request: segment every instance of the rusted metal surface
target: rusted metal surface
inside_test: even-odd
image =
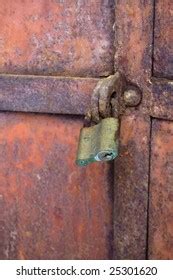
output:
[[[16,230],[17,214],[17,210],[15,206],[15,200],[14,198],[14,203],[13,205],[9,203],[10,208],[8,210],[8,207],[5,201],[5,198],[2,192],[0,192],[0,258],[1,260],[5,259],[9,252],[10,252],[10,257],[11,259],[15,259],[17,258],[16,249],[17,244],[16,239],[16,234],[17,234]],[[5,179],[5,178],[1,181],[0,185],[4,184],[8,185],[8,183]],[[0,170],[0,175],[2,172],[2,167]],[[0,150],[2,150],[1,146]],[[11,177],[13,176],[12,174]]]
[[[95,87],[91,96],[91,103],[88,111],[87,112],[85,117],[86,125],[92,123],[99,123],[101,119],[106,118],[112,116],[119,118],[125,111],[126,107],[138,106],[141,101],[142,97],[142,93],[140,89],[134,84],[130,83],[122,73],[116,70],[115,74],[99,80]]]
[[[121,121],[119,158],[115,162],[115,184],[114,197],[115,201],[114,206],[114,257],[117,259],[145,259],[147,250],[147,217],[148,211],[147,207],[148,193],[149,148],[150,120],[149,114],[151,96],[150,92],[152,69],[153,15],[154,1],[150,0],[143,1],[141,0],[119,0],[115,2],[115,71],[118,70],[127,78],[127,81],[138,86],[142,91],[142,101],[137,108],[127,107]]]
[[[154,70],[154,76],[161,77],[173,78],[173,5],[172,0],[156,0],[155,19],[154,41]]]
[[[140,111],[142,115],[149,116],[152,112],[152,102],[153,98],[151,77],[152,75],[152,62],[153,40],[153,31],[154,9],[154,0],[148,0],[144,1],[140,0],[131,0],[129,1],[125,0],[119,1],[115,1],[115,19],[116,17],[115,26],[115,57],[114,61],[115,66],[115,70],[119,70],[126,78],[128,83],[129,81],[132,86],[136,84],[142,93],[142,102],[139,103],[136,109],[126,106],[126,109],[122,112],[126,115],[133,114],[134,111]],[[124,98],[124,104],[126,101]]]
[[[107,85],[104,81],[107,79],[83,78],[53,77],[45,77],[9,75],[0,75],[0,111],[12,111],[31,112],[46,113],[69,114],[84,115],[92,103],[92,115],[88,112],[87,122],[92,118],[94,121],[98,122],[101,117],[107,117],[110,113],[110,99],[114,92],[114,88],[107,90]],[[172,107],[173,101],[172,97],[173,87],[172,81],[157,79],[153,79],[143,88],[142,99],[142,103],[139,107],[142,114],[149,115],[159,118],[173,119],[173,112]],[[119,97],[115,95],[112,101],[113,108],[117,110],[112,113],[117,116],[123,112],[128,114],[130,109],[126,108],[126,112],[124,112],[125,105],[129,105],[122,90],[121,91]],[[132,87],[124,82],[124,90],[127,86],[127,90]],[[148,92],[149,96],[146,101],[146,92]],[[99,81],[98,87],[94,90]],[[131,101],[134,105],[134,100]],[[90,100],[92,95],[92,102]],[[100,106],[98,108],[98,102]]]
[[[90,96],[99,79],[64,78],[48,77],[48,75],[91,77],[106,76],[113,73],[113,38],[114,6],[115,4],[115,73],[118,69],[127,78],[127,82],[141,87],[143,96],[141,104],[136,108],[127,107],[121,120],[120,141],[120,157],[115,161],[114,220],[114,258],[119,259],[145,259],[147,251],[147,232],[149,160],[150,116],[173,120],[172,81],[151,79],[153,66],[155,75],[169,78],[172,77],[172,40],[171,21],[169,5],[170,1],[156,1],[154,49],[153,53],[154,0],[117,0],[114,5],[114,0],[82,1],[48,1],[38,0],[36,4],[29,0],[3,1],[0,7],[1,30],[0,35],[0,73],[43,75],[41,76],[0,76],[0,110],[84,115],[90,103]],[[0,259],[112,259],[113,229],[113,205],[112,179],[113,171],[110,165],[105,164],[89,166],[83,169],[75,167],[76,144],[82,121],[75,118],[30,114],[0,113]],[[155,136],[151,146],[158,139],[157,147],[152,156],[156,163],[157,157],[161,159],[151,175],[152,185],[149,242],[149,258],[172,258],[168,248],[172,246],[171,211],[171,171],[172,154],[168,154],[168,146],[171,150],[172,123],[154,121]],[[161,183],[169,184],[165,190],[157,188],[156,174]],[[158,171],[162,168],[169,178],[159,177]],[[105,95],[105,103],[101,105],[103,115],[108,99]],[[169,143],[164,150],[159,143],[166,145],[167,137]],[[160,199],[167,209],[160,207]],[[162,167],[167,155],[169,161]],[[94,102],[98,106],[99,99],[97,97]],[[153,64],[152,54],[157,61]],[[164,43],[166,47],[166,55],[163,49]],[[163,30],[165,23],[169,26]],[[163,61],[164,55],[168,61]],[[164,132],[159,132],[159,126]],[[169,204],[167,208],[166,198]],[[160,211],[158,217],[156,211]],[[160,242],[158,248],[156,243]]]
[[[80,76],[107,76],[113,72],[113,63],[114,49],[113,42],[114,34],[113,30],[114,18],[114,0],[81,1],[69,0],[58,1],[56,0],[39,0],[35,1],[27,0],[18,0],[14,1],[8,0],[1,0],[0,11],[0,20],[1,24],[0,39],[0,73],[21,74]]]
[[[115,175],[114,179],[115,183],[114,192],[114,259],[146,259],[147,241],[147,218],[148,196],[148,181],[149,169],[148,165],[149,161],[149,149],[150,127],[150,117],[144,117],[139,113],[134,113],[127,116],[123,116],[121,120],[119,151],[119,157],[115,160],[114,169]]]
[[[158,79],[153,79],[152,82],[152,84],[150,88],[151,97],[149,101],[149,105],[148,107],[149,111],[148,113],[152,116],[156,118],[160,118],[164,119],[173,120],[173,81]]]
[[[149,233],[149,241],[148,245],[149,255],[149,259],[173,259],[173,191],[172,187],[173,181],[173,122],[169,121],[158,120],[154,119],[152,126],[151,159],[151,168],[150,172],[151,176],[150,181],[150,190]]]
[[[113,201],[112,190],[113,186],[112,177],[112,168],[110,164],[101,163],[101,165],[94,164],[88,167],[80,168],[75,165],[76,145],[80,128],[82,124],[82,120],[72,117],[52,116],[37,114],[7,113],[0,113],[0,160],[1,164],[0,173],[0,259],[112,259],[113,231],[113,219],[112,215],[113,207]]]
[[[81,78],[49,77],[45,77],[0,75],[0,111],[10,111],[33,112],[46,113],[69,114],[84,115],[86,112],[90,104],[90,96],[94,88],[98,81],[98,79],[88,78]]]
[[[66,114],[85,115],[87,111],[86,122],[90,122],[91,119],[97,123],[102,117],[107,117],[111,115],[111,110],[110,103],[112,103],[112,115],[117,116],[123,112],[128,102],[124,99],[124,90],[136,90],[135,98],[131,101],[131,106],[133,105],[141,99],[141,93],[138,88],[127,83],[124,76],[117,72],[115,74],[103,79],[93,78],[51,77],[11,75],[0,75],[0,111],[13,111],[28,112],[47,113]],[[89,106],[91,109],[87,112]]]
[[[97,123],[103,118],[109,117],[114,113],[111,111],[115,110],[115,106],[117,110],[117,115],[119,115],[119,108],[121,104],[119,105],[124,89],[125,91],[126,85],[126,81],[125,77],[121,73],[117,71],[114,75],[111,75],[103,79],[99,80],[91,96],[91,104],[85,118],[88,122],[92,121],[96,123]],[[114,103],[114,109],[112,110],[111,104],[111,100],[113,97],[113,95],[116,95],[117,102],[116,106]]]
[[[115,2],[115,43],[115,69],[120,71],[132,82],[136,83],[139,87],[143,87],[147,80],[151,76],[152,54],[152,37],[153,15],[153,0],[144,0],[146,1],[138,0],[119,0]]]
[[[135,107],[139,105],[141,101],[142,97],[142,93],[138,90],[134,88],[130,88],[132,89],[128,89],[124,91],[123,97],[125,105],[125,106],[130,107]]]
[[[115,70],[121,71],[129,81],[139,86],[142,90],[143,96],[142,101],[136,111],[137,117],[134,117],[134,108],[126,108],[125,114],[122,118],[121,125],[119,158],[115,162],[115,207],[114,211],[115,215],[114,219],[115,221],[114,233],[115,239],[115,258],[124,259],[145,259],[147,251],[147,227],[148,205],[147,206],[148,192],[149,162],[150,116],[173,119],[172,82],[159,80],[157,82],[152,79],[153,53],[153,38],[154,16],[154,1],[150,0],[144,1],[139,0],[131,1],[121,0],[123,1],[115,1],[115,46],[116,50],[115,55]],[[168,69],[172,62],[170,56],[172,49],[171,23],[172,19],[168,18],[171,10],[168,6],[168,1],[166,1],[167,14],[160,12],[160,17],[165,18],[169,26],[160,32],[165,32],[165,36],[159,39],[166,38],[168,50],[167,55],[170,59]],[[160,0],[161,5],[165,6],[165,2]],[[161,57],[162,62],[166,67],[166,63]],[[156,48],[160,46],[156,44]],[[166,51],[163,48],[162,52]],[[165,71],[165,76],[168,76]],[[156,37],[154,42],[156,43]]]

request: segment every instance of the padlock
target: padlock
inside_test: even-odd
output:
[[[76,164],[80,166],[84,166],[90,163],[97,161],[108,161],[112,160],[116,158],[118,154],[118,133],[119,123],[117,118],[115,118],[109,117],[111,118],[106,118],[101,120],[98,124],[88,127],[83,127],[80,132],[80,134],[79,141]]]

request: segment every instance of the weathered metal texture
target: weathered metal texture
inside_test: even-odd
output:
[[[125,76],[128,79],[132,82],[136,83],[139,87],[143,88],[143,86],[147,81],[151,75],[152,56],[152,37],[153,15],[153,0],[116,0],[115,3],[115,63],[115,70],[121,71]]]
[[[69,114],[84,115],[86,112],[90,104],[90,97],[92,92],[98,81],[98,79],[90,78],[76,78],[54,77],[46,77],[24,76],[0,75],[0,111],[10,111],[33,112],[46,113]]]
[[[125,90],[123,94],[123,100],[125,104],[126,107],[137,107],[140,103],[142,99],[142,93],[138,90],[134,88],[130,88],[126,90]]]
[[[50,77],[4,75],[0,75],[0,111],[11,111],[30,112],[47,113],[66,114],[85,115],[85,114],[90,106],[92,93],[99,80],[102,82],[105,79],[87,78]],[[173,90],[173,85],[172,81],[157,79],[153,79],[144,88],[142,94],[142,105],[137,107],[137,110],[141,110],[141,113],[158,118],[171,119],[173,120],[173,112],[172,108],[173,100],[172,94]],[[104,110],[107,109],[106,114],[108,114],[108,108],[104,108],[109,103],[110,99],[109,95],[100,92],[103,87],[99,87],[93,100],[93,111],[92,115],[98,116],[100,109],[100,114],[105,117]],[[118,108],[119,102],[128,105],[122,93],[121,94],[122,100],[118,100],[118,104],[114,105]],[[126,113],[133,112],[134,108],[126,108]],[[146,99],[145,92],[149,92],[149,98]],[[104,102],[101,103],[100,95],[102,96]],[[120,112],[116,109],[115,116]],[[100,107],[96,107],[99,101]]]
[[[94,164],[88,167],[80,168],[75,165],[76,145],[80,128],[82,124],[81,120],[74,117],[51,116],[38,114],[6,113],[0,113],[0,160],[1,164],[0,173],[0,259],[112,259],[113,232],[113,222],[112,212],[113,208],[112,185],[112,168],[110,164],[101,163],[101,165]]]
[[[148,108],[149,109],[148,113],[152,116],[156,118],[159,118],[173,120],[173,81],[169,80],[159,79],[153,79],[152,84],[150,88],[151,97],[149,101],[150,101]]]
[[[17,247],[16,240],[16,226],[17,218],[16,211],[17,213],[15,206],[9,203],[10,208],[8,210],[8,206],[5,202],[3,193],[0,190],[0,260],[6,259],[7,254],[8,256],[9,250],[11,253],[11,259],[16,259],[16,245]],[[8,184],[9,183],[5,182],[5,178],[2,180],[2,176],[0,176],[2,181],[1,182],[0,185],[4,184],[4,182],[7,186]],[[0,174],[2,174],[2,167],[0,170]],[[1,152],[1,147],[0,150]],[[13,176],[12,174],[11,177]]]
[[[150,175],[151,173],[150,184],[150,193],[149,232],[149,241],[148,245],[149,255],[149,259],[173,259],[173,190],[172,186],[173,180],[173,122],[169,121],[158,120],[154,119],[152,123],[151,162],[151,168]]]
[[[148,113],[151,99],[150,90],[150,79],[152,72],[152,44],[153,38],[152,34],[153,24],[153,14],[154,4],[153,0],[117,0],[115,3],[115,70],[121,71],[130,82],[136,84],[142,91],[142,103],[136,108],[127,108],[121,122],[120,143],[119,157],[115,162],[115,185],[114,198],[115,202],[114,207],[114,234],[115,238],[114,245],[114,254],[116,259],[145,259],[147,250],[147,217],[148,211],[147,207],[148,193],[149,148],[150,118]]]
[[[119,151],[119,156],[115,161],[115,165],[114,169],[115,175],[114,179],[115,183],[114,192],[114,254],[115,259],[145,259],[147,250],[147,220],[148,196],[149,156],[150,123],[150,118],[142,116],[139,112],[128,115],[130,116],[123,116],[121,120]]]
[[[52,0],[39,0],[35,1],[27,0],[18,0],[14,1],[8,0],[1,0],[0,11],[0,20],[1,24],[0,39],[0,73],[21,74],[80,76],[107,76],[113,72],[113,61],[114,51],[113,40],[114,34],[113,30],[114,18],[114,0],[99,0],[95,1],[91,0],[87,1],[66,0],[62,1]]]
[[[106,118],[111,116],[112,114],[116,115],[115,112],[115,107],[117,111],[117,116],[119,116],[119,108],[121,104],[121,98],[125,89],[126,85],[126,79],[118,70],[115,74],[99,80],[91,96],[91,105],[85,117],[86,121],[90,122],[93,121],[94,123],[98,123],[102,118]],[[112,97],[114,100],[113,95],[117,100],[117,104],[112,104],[112,107],[111,105]]]
[[[153,71],[154,76],[160,77],[173,78],[173,5],[172,0],[156,0],[155,19],[154,41],[154,58]]]
[[[140,121],[133,122],[129,119],[133,117],[134,108],[127,108],[121,123],[120,146],[120,156],[115,163],[115,215],[114,219],[115,223],[115,257],[122,259],[144,259],[147,255],[147,248],[151,246],[152,241],[154,250],[148,256],[152,258],[157,257],[156,252],[162,248],[163,252],[159,252],[160,256],[165,256],[165,258],[172,256],[172,252],[168,253],[168,247],[172,248],[172,240],[171,226],[167,226],[169,220],[168,216],[172,217],[171,206],[166,207],[165,212],[161,207],[159,216],[163,212],[162,218],[157,217],[157,211],[160,206],[159,197],[164,191],[162,186],[162,190],[160,190],[159,183],[161,167],[157,173],[158,180],[155,185],[157,204],[151,217],[150,222],[153,226],[152,232],[156,231],[157,226],[160,227],[163,240],[165,239],[165,243],[157,244],[161,238],[158,232],[152,235],[152,240],[147,247],[147,213],[148,211],[147,200],[148,195],[149,157],[149,141],[150,121],[149,116],[173,120],[173,101],[172,97],[173,89],[173,83],[167,79],[153,79],[152,75],[158,71],[157,76],[172,78],[173,73],[172,60],[172,18],[169,14],[172,12],[171,1],[133,0],[121,0],[115,1],[115,46],[116,50],[115,55],[115,70],[121,71],[129,81],[139,86],[142,90],[142,101],[137,109]],[[165,220],[166,229],[160,224]],[[157,158],[156,156],[153,161],[153,167],[156,162]],[[160,153],[164,155],[164,146]],[[171,137],[167,132],[168,142]],[[141,142],[146,139],[145,145]],[[155,34],[152,33],[155,26]],[[157,61],[153,64],[153,58]],[[167,190],[166,198],[169,195]],[[155,10],[155,1],[156,3],[156,12]],[[162,5],[164,8],[162,14]],[[154,187],[153,189],[153,198],[154,196]],[[163,200],[165,199],[165,195],[163,195]],[[165,170],[166,166],[162,168]]]

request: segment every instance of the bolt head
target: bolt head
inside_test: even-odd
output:
[[[133,107],[139,105],[141,101],[142,97],[140,90],[136,89],[129,89],[125,91],[124,94],[124,99],[125,105],[129,107]]]

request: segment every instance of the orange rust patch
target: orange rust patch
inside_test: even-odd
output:
[[[7,0],[1,0],[0,11],[0,20],[1,24],[0,39],[0,73],[23,74],[50,75],[87,76],[102,76],[106,73],[110,74],[113,70],[113,55],[114,50],[113,43],[113,32],[112,28],[114,21],[114,0],[106,2],[99,0],[95,3],[92,1],[70,1],[66,0],[62,2],[54,0],[39,0],[35,1],[27,0],[24,1],[20,0],[13,1]]]
[[[112,191],[112,170],[109,164],[97,164],[82,168],[77,167],[75,163],[76,154],[79,131],[82,125],[81,120],[75,117],[66,117],[49,115],[13,113],[1,113],[0,124],[0,159],[1,163],[0,176],[0,194],[4,197],[3,216],[4,228],[0,233],[0,237],[3,242],[2,253],[2,259],[110,259],[112,252],[112,222],[113,218]]]

